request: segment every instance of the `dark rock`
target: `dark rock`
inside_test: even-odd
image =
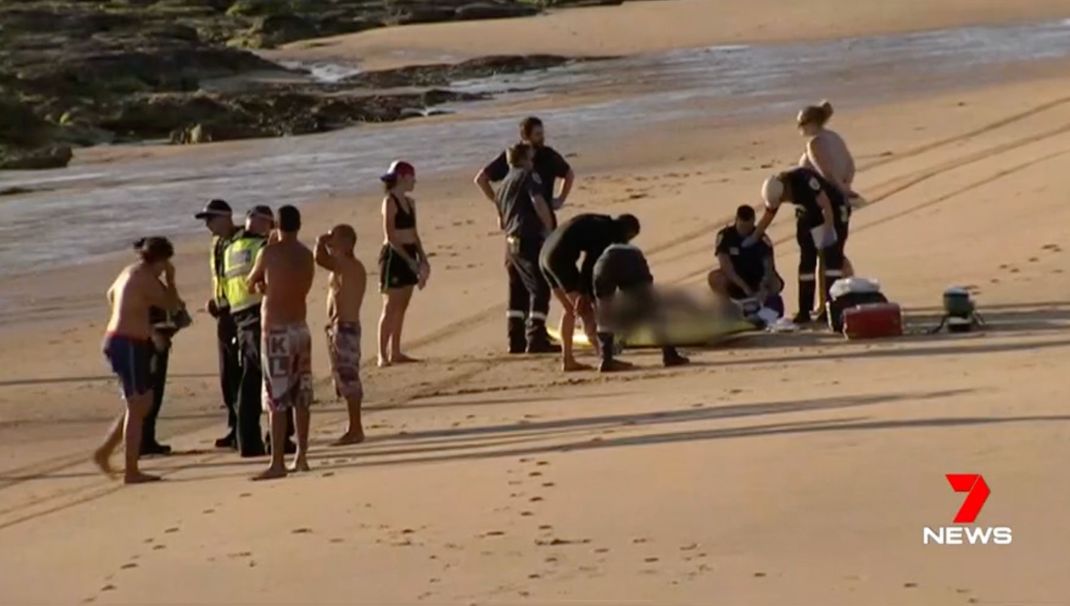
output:
[[[13,148],[0,146],[0,170],[30,170],[60,168],[66,167],[74,156],[70,147],[65,145],[50,145],[48,146],[26,149]]]
[[[319,31],[315,24],[299,16],[291,14],[279,14],[259,17],[255,19],[253,25],[244,37],[247,46],[254,48],[270,48],[292,41],[317,36]]]
[[[455,19],[462,20],[495,19],[510,18],[534,15],[539,12],[538,8],[525,4],[472,3],[455,9]]]
[[[343,79],[345,84],[372,87],[437,86],[447,85],[454,80],[494,76],[499,74],[514,73],[561,66],[569,62],[569,58],[553,55],[510,55],[508,56],[493,56],[474,59],[455,64],[433,64],[365,72]]]

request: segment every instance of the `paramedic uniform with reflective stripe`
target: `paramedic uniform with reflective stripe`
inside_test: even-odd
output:
[[[260,305],[263,296],[248,289],[246,279],[252,270],[257,256],[266,243],[265,237],[241,231],[224,250],[221,289],[229,305],[231,315],[236,326],[241,370],[237,404],[237,445],[242,456],[251,457],[265,455],[265,448],[261,434],[260,417],[262,409],[261,395],[262,377],[260,354],[261,328]]]
[[[510,353],[545,350],[550,344],[546,328],[546,320],[550,302],[550,287],[539,267],[539,256],[545,239],[546,231],[535,209],[534,197],[543,195],[543,184],[537,172],[512,167],[497,192],[496,201],[506,239],[506,263],[509,285],[509,299],[507,315],[507,324]]]
[[[243,232],[239,229],[231,238],[214,237],[212,243],[212,253],[210,257],[214,300],[219,312],[216,318],[217,326],[217,338],[220,384],[223,401],[227,408],[229,433],[233,434],[236,430],[237,406],[237,397],[241,379],[240,356],[237,341],[237,330],[229,311],[228,303],[223,290],[223,255],[226,248],[233,239],[241,236]]]
[[[850,215],[850,207],[842,193],[817,173],[807,168],[798,168],[784,174],[783,181],[791,201],[796,207],[796,237],[800,250],[800,259],[798,269],[798,312],[808,312],[813,309],[816,289],[815,275],[819,252],[812,233],[813,229],[823,224],[825,220],[818,202],[819,195],[824,191],[832,206],[833,224],[837,238],[836,242],[820,251],[824,258],[824,273],[826,290],[843,275],[845,241],[848,235],[848,226]],[[778,206],[766,204],[771,210]]]

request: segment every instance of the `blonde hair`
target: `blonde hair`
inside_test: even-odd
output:
[[[797,122],[799,126],[813,123],[821,127],[825,126],[833,114],[833,107],[829,101],[824,100],[818,105],[813,105],[803,108],[799,113],[797,117]]]

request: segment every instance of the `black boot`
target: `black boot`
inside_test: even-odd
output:
[[[509,354],[522,354],[526,352],[527,348],[527,339],[525,321],[524,317],[509,317],[507,329],[509,342]]]
[[[690,363],[690,359],[680,354],[675,347],[669,346],[663,348],[663,364],[666,368],[686,365]]]
[[[814,305],[816,289],[816,283],[809,280],[807,281],[799,281],[798,286],[799,290],[798,295],[798,313],[795,318],[795,324],[804,324],[810,322],[810,315]]]

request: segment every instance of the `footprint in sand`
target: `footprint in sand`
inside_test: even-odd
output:
[[[132,562],[124,564],[120,568],[121,570],[125,570],[138,568],[138,564],[133,562]]]
[[[693,543],[683,546],[679,547],[681,551],[692,551],[698,548],[698,544],[694,543]]]
[[[210,508],[202,511],[202,514],[206,514],[205,515],[214,513],[216,511],[215,510]]]
[[[542,502],[544,499],[542,497],[537,496],[529,498],[529,502]]]
[[[594,553],[602,554],[603,553],[607,553],[611,550],[608,548],[603,548],[598,548],[594,549]]]
[[[1050,243],[1042,246],[1042,250],[1048,250],[1054,252],[1060,252],[1061,248],[1058,244]]]
[[[154,551],[162,550],[166,549],[166,545],[160,544],[153,546]]]
[[[520,512],[520,517],[530,517],[534,515],[534,513],[530,511],[524,511]]]
[[[495,530],[493,531],[488,531],[481,535],[483,538],[490,537],[496,537],[505,535],[504,531]]]
[[[756,578],[763,578],[767,576],[765,572],[756,572],[752,575]]]
[[[241,493],[239,496],[239,498],[247,498],[252,496],[252,493]]]
[[[546,483],[542,483],[542,487],[547,487],[547,488],[556,486],[555,485],[555,483],[551,482],[544,482]]]
[[[647,542],[647,538],[636,538],[631,542],[634,544],[643,544]]]
[[[102,587],[100,591],[113,591],[117,589],[116,585],[111,584],[107,584]]]
[[[537,528],[540,530],[552,530],[553,526],[551,525],[541,525]]]
[[[905,588],[914,588],[918,587],[918,584],[914,582],[907,582],[903,584],[904,589]]]
[[[535,472],[531,472],[527,475],[530,477],[538,477],[544,475],[540,472],[536,471]]]
[[[298,528],[291,531],[292,534],[311,534],[312,530],[308,528]]]
[[[175,533],[179,532],[180,528],[178,527],[173,527],[165,530],[164,532],[168,534]]]

